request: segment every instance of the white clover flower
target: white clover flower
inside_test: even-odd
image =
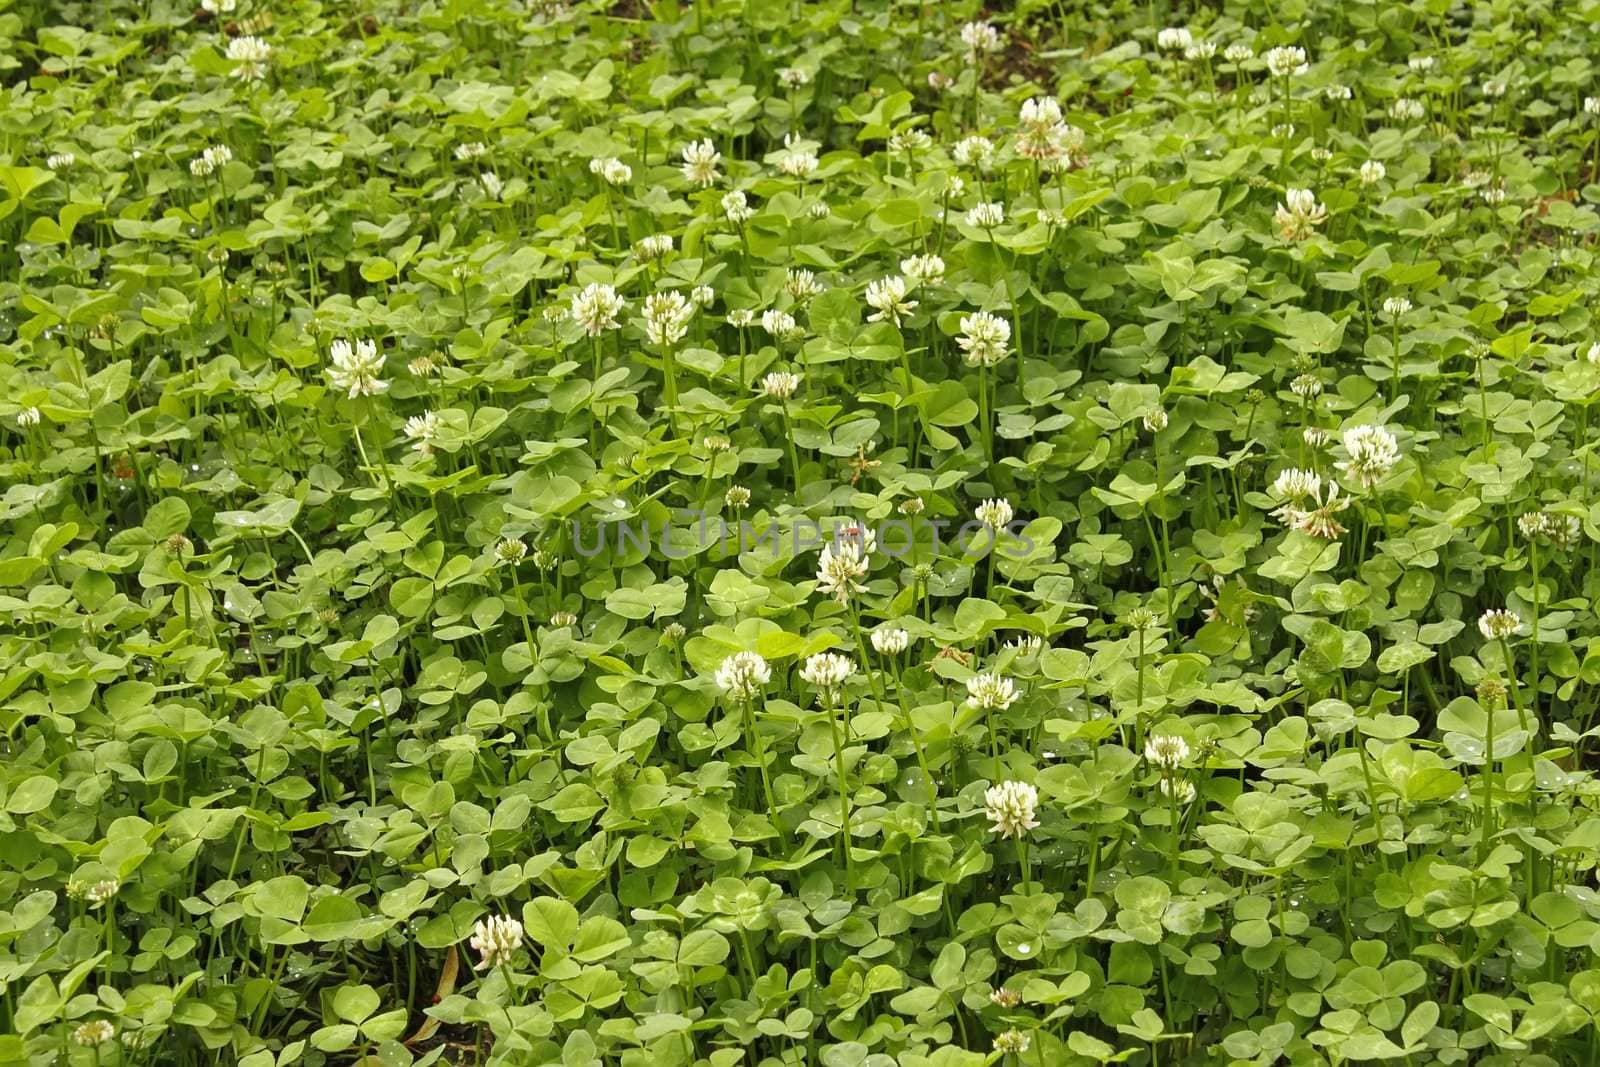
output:
[[[831,216],[831,208],[825,200],[816,200],[809,205],[807,212],[810,218],[817,221],[821,221]]]
[[[1315,231],[1326,219],[1326,209],[1316,198],[1314,192],[1309,189],[1291,187],[1286,190],[1284,201],[1275,209],[1274,220],[1279,228],[1280,236],[1288,240],[1303,240],[1313,235]]]
[[[764,330],[777,339],[786,340],[795,338],[800,332],[800,328],[792,314],[775,308],[764,311],[761,316],[761,324]]]
[[[834,694],[854,672],[855,666],[852,660],[843,655],[823,652],[808,657],[800,672],[801,679],[823,693],[831,700]]]
[[[924,151],[932,146],[932,139],[925,131],[916,128],[896,132],[888,139],[886,148],[891,152],[912,154]]]
[[[243,81],[252,81],[261,79],[265,75],[267,63],[272,53],[272,47],[257,36],[244,35],[230,39],[226,49],[226,58],[236,64],[232,72],[233,77]]]
[[[578,617],[575,613],[568,611],[556,611],[550,617],[550,626],[558,629],[575,627],[578,623]]]
[[[715,293],[712,287],[707,285],[693,287],[690,293],[690,299],[697,307],[708,307],[715,302]]]
[[[907,290],[906,280],[899,276],[891,276],[868,283],[864,297],[865,301],[875,311],[868,316],[868,321],[890,321],[897,327],[901,325],[902,318],[910,314],[918,305],[918,300],[906,300]]]
[[[454,157],[460,161],[468,161],[480,158],[487,154],[488,149],[483,142],[466,142],[457,145],[454,150]]]
[[[736,701],[752,701],[770,681],[771,671],[765,659],[754,652],[744,651],[727,656],[715,674],[715,681],[718,687]]]
[[[72,1031],[72,1039],[75,1044],[85,1047],[94,1047],[111,1040],[115,1035],[115,1027],[109,1020],[100,1019],[82,1023]]]
[[[1381,161],[1369,159],[1361,165],[1359,172],[1360,181],[1364,185],[1372,185],[1384,179],[1386,175],[1386,167]]]
[[[1310,497],[1319,497],[1321,490],[1321,477],[1313,471],[1296,468],[1287,468],[1279,473],[1272,484],[1269,491],[1274,498],[1286,501],[1297,501]]]
[[[647,336],[651,343],[658,345],[673,345],[685,336],[694,308],[681,292],[674,290],[650,294],[646,299],[643,308]]]
[[[1434,56],[1418,54],[1410,56],[1407,61],[1409,67],[1413,72],[1424,73],[1432,70],[1435,64]]]
[[[378,351],[376,343],[370,340],[358,339],[353,346],[348,340],[338,339],[330,346],[331,365],[327,372],[329,380],[335,389],[345,392],[350,399],[380,395],[388,389],[388,383],[379,378],[386,357]]]
[[[1353,99],[1353,91],[1351,87],[1343,84],[1336,83],[1328,86],[1322,91],[1326,99],[1336,102],[1348,101]]]
[[[701,187],[709,187],[719,179],[718,166],[721,156],[710,139],[698,142],[691,142],[681,149],[682,165],[681,170],[686,181]]]
[[[662,258],[671,252],[673,248],[673,238],[668,234],[653,234],[640,239],[634,246],[635,255],[641,260],[650,261]]]
[[[926,80],[930,89],[937,93],[945,92],[954,85],[956,79],[938,70],[929,72]]]
[[[1037,791],[1033,785],[1016,781],[1005,781],[987,789],[985,793],[986,816],[991,822],[991,831],[1003,837],[1019,838],[1040,825],[1035,817],[1038,801]]]
[[[958,165],[975,167],[980,170],[987,170],[991,164],[995,153],[995,146],[989,138],[979,135],[971,135],[958,141],[952,146],[951,153],[953,159]]]
[[[970,708],[989,710],[997,709],[1004,710],[1010,707],[1020,696],[1011,679],[991,672],[984,672],[975,675],[967,680],[966,685],[968,695],[965,702]]]
[[[613,186],[624,184],[630,181],[632,177],[632,168],[615,157],[591,158],[589,165],[590,172],[608,184]]]
[[[777,165],[778,171],[788,177],[805,178],[813,174],[818,166],[818,159],[814,151],[805,141],[794,134],[786,134],[784,139],[785,151],[779,158]]]
[[[1282,124],[1276,124],[1272,127],[1270,132],[1273,139],[1280,140],[1291,138],[1296,131],[1296,126],[1292,123],[1286,123]]]
[[[793,396],[802,381],[799,375],[791,372],[773,372],[767,374],[760,383],[761,392],[768,398],[780,400],[786,400]]]
[[[1541,511],[1535,512],[1526,512],[1518,517],[1517,524],[1519,531],[1527,538],[1531,540],[1536,539],[1547,530],[1551,516]]]
[[[1192,45],[1194,41],[1191,31],[1182,27],[1168,27],[1160,30],[1157,35],[1157,44],[1160,49],[1167,51],[1183,51]]]
[[[1594,116],[1600,116],[1600,97],[1594,96],[1586,96],[1583,101],[1582,110],[1587,114]]]
[[[582,325],[587,335],[591,337],[598,337],[606,330],[619,328],[617,317],[626,306],[626,302],[611,285],[602,283],[590,283],[572,297],[571,306],[571,318]]]
[[[1145,412],[1141,418],[1143,428],[1150,433],[1158,433],[1166,428],[1169,423],[1169,417],[1163,408],[1155,407]]]
[[[1351,501],[1348,496],[1341,495],[1339,486],[1331,481],[1324,485],[1319,477],[1315,481],[1305,486],[1309,491],[1274,510],[1271,514],[1288,528],[1325,540],[1335,540],[1347,531],[1335,516],[1349,507]]]
[[[1408,298],[1400,296],[1386,298],[1382,305],[1382,313],[1391,318],[1399,318],[1414,309],[1412,303]]]
[[[813,271],[801,268],[791,268],[786,271],[785,282],[785,289],[795,300],[799,301],[819,294],[824,291],[824,286],[817,279]]]
[[[1214,42],[1207,40],[1200,40],[1184,49],[1184,58],[1190,62],[1209,60],[1216,54],[1217,49]]]
[[[1478,627],[1485,640],[1498,640],[1508,638],[1516,634],[1521,625],[1520,617],[1514,612],[1507,609],[1488,609],[1478,619]]]
[[[1400,457],[1397,439],[1383,427],[1372,425],[1359,425],[1343,431],[1342,442],[1348,459],[1335,465],[1350,481],[1364,488],[1371,488],[1383,480],[1398,462]]]
[[[75,154],[71,152],[60,152],[49,155],[46,160],[46,167],[53,171],[64,171],[70,169],[75,165],[76,159]]]
[[[750,326],[755,320],[754,312],[750,309],[742,308],[730,309],[725,317],[729,325],[742,329]]]
[[[1497,205],[1505,201],[1509,195],[1503,178],[1479,190],[1478,196],[1486,203],[1492,205]]]
[[[1398,121],[1413,121],[1422,119],[1427,112],[1423,102],[1414,98],[1398,97],[1390,105],[1388,109],[1388,116]]]
[[[986,499],[975,509],[975,520],[996,531],[1004,529],[1013,521],[1014,510],[1009,501],[1003,498],[997,499]]]
[[[1487,98],[1494,99],[1503,97],[1507,91],[1508,85],[1506,81],[1497,79],[1488,79],[1483,82],[1480,88],[1483,95]]]
[[[504,183],[493,170],[486,170],[478,175],[478,179],[485,193],[490,199],[499,200],[504,188]]]
[[[960,199],[965,193],[965,182],[960,176],[952,173],[945,175],[944,196],[948,199]],[[942,208],[939,217],[944,218],[944,212]]]
[[[1255,54],[1254,49],[1246,43],[1235,43],[1229,45],[1224,51],[1224,58],[1235,64],[1241,64],[1254,58]]]
[[[1147,761],[1168,772],[1177,769],[1188,757],[1191,752],[1186,741],[1178,735],[1165,734],[1151,736],[1145,745],[1144,756]]]
[[[961,26],[960,39],[967,47],[970,60],[975,61],[983,55],[999,51],[1002,47],[1001,37],[997,29],[987,21],[971,21]]]
[[[777,70],[777,77],[780,83],[791,90],[803,87],[811,81],[811,76],[805,69],[794,67],[785,67]]]
[[[234,13],[237,6],[237,0],[201,0],[201,9],[213,15]]]
[[[1289,388],[1297,396],[1306,400],[1313,399],[1321,394],[1324,387],[1322,382],[1315,374],[1305,373],[1296,376],[1290,383]]]
[[[992,228],[1003,223],[1004,219],[1004,205],[998,202],[984,202],[975,206],[968,211],[965,219],[967,224],[976,228]]]
[[[1176,779],[1164,776],[1159,780],[1158,787],[1162,795],[1169,798],[1175,797],[1181,807],[1194,801],[1197,795],[1196,787],[1192,782],[1186,779]]]
[[[1273,77],[1286,77],[1305,74],[1309,70],[1306,52],[1298,46],[1279,46],[1271,49],[1265,54],[1264,58],[1269,71]]]
[[[848,602],[850,596],[866,590],[859,580],[868,572],[868,562],[863,544],[855,540],[841,539],[824,546],[820,555],[816,578],[819,591],[842,603]]]
[[[20,411],[17,416],[17,425],[22,428],[29,428],[39,425],[42,419],[42,414],[38,406],[30,406]]]
[[[721,200],[721,206],[729,222],[735,225],[740,225],[752,217],[755,211],[750,207],[745,192],[734,190],[724,195]]]
[[[960,334],[957,339],[958,346],[964,352],[967,364],[971,366],[992,366],[998,363],[1006,356],[1011,335],[1011,325],[1004,319],[984,311],[978,311],[962,317],[959,321]]]
[[[871,645],[881,655],[892,656],[901,654],[909,647],[910,637],[907,630],[885,626],[880,626],[871,633]]]
[[[940,256],[932,254],[909,257],[901,260],[900,269],[907,279],[914,285],[929,286],[942,282],[946,266]]]
[[[1306,426],[1302,432],[1302,438],[1307,445],[1312,448],[1323,448],[1332,440],[1331,432],[1324,428],[1315,426]]]
[[[409,417],[404,424],[404,432],[407,438],[413,442],[413,450],[424,456],[431,455],[439,431],[442,425],[440,417],[434,412],[425,410],[422,414]]]
[[[726,506],[737,509],[741,509],[749,505],[752,496],[751,492],[747,487],[736,485],[728,487],[724,495],[724,502]]]
[[[1006,642],[1005,647],[1016,651],[1018,659],[1030,659],[1039,655],[1044,647],[1043,639],[1035,635],[1023,635]]]
[[[994,1051],[1003,1054],[1010,1054],[1020,1056],[1028,1051],[1031,1046],[1031,1036],[1027,1033],[1013,1028],[1003,1031],[997,1035],[994,1041]]]
[[[523,541],[517,538],[504,538],[496,544],[494,549],[497,565],[506,566],[514,566],[522,562],[527,554],[527,546]]]
[[[97,881],[87,887],[84,896],[91,908],[100,907],[114,898],[120,890],[121,884],[117,878],[110,878]]]
[[[510,917],[497,915],[477,921],[469,944],[480,956],[478,967],[485,969],[504,964],[509,964],[523,940],[524,928],[520,921]]]

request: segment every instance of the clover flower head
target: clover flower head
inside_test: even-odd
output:
[[[1586,96],[1583,101],[1582,110],[1587,114],[1593,116],[1600,116],[1600,96]]]
[[[1426,113],[1426,108],[1422,101],[1414,98],[1404,97],[1399,97],[1390,103],[1388,110],[1388,116],[1398,121],[1414,121],[1422,119]]]
[[[801,331],[793,315],[785,311],[777,309],[768,309],[761,314],[761,324],[763,329],[778,340],[792,340],[799,336]]]
[[[932,146],[932,139],[927,132],[918,128],[914,128],[896,132],[888,139],[886,148],[891,152],[912,154],[924,151]]]
[[[17,425],[22,428],[29,428],[39,425],[42,419],[42,415],[40,409],[34,405],[23,409],[17,415]]]
[[[497,542],[494,551],[498,565],[514,566],[522,561],[527,554],[527,546],[521,539],[508,537]]]
[[[1158,787],[1164,797],[1175,798],[1180,806],[1185,806],[1194,801],[1197,795],[1197,790],[1193,782],[1186,779],[1178,779],[1164,776],[1159,780]]]
[[[1180,52],[1191,46],[1195,42],[1192,33],[1189,29],[1182,27],[1168,27],[1160,30],[1157,35],[1157,46],[1164,51],[1175,51]]]
[[[1353,91],[1351,87],[1344,84],[1337,83],[1327,86],[1323,91],[1323,96],[1330,101],[1338,102],[1347,101],[1353,99]]]
[[[694,306],[679,291],[671,290],[651,294],[644,300],[643,311],[647,336],[651,343],[658,345],[674,345],[686,335],[689,323],[694,313]]]
[[[631,167],[614,157],[598,157],[590,160],[589,167],[590,172],[606,183],[613,186],[624,184],[630,181],[632,177]]]
[[[740,225],[753,216],[754,210],[749,206],[746,194],[738,190],[733,190],[724,195],[721,199],[721,206],[728,221],[735,225]]]
[[[1020,1056],[1028,1051],[1031,1046],[1031,1040],[1030,1035],[1022,1031],[1014,1029],[1008,1029],[997,1035],[994,1042],[994,1051],[1004,1054],[1008,1053]]]
[[[1227,46],[1223,54],[1225,59],[1234,64],[1241,64],[1254,58],[1255,54],[1254,50],[1250,45],[1242,43],[1234,43]]]
[[[1004,204],[997,202],[983,202],[973,207],[966,214],[966,220],[967,224],[976,228],[988,229],[1003,224],[1005,215]]]
[[[100,907],[115,897],[121,889],[121,882],[113,877],[97,881],[89,885],[86,890],[84,896],[91,907]]]
[[[788,177],[807,178],[817,170],[819,162],[814,150],[805,141],[793,134],[785,134],[785,152],[778,158],[777,167],[780,173]]]
[[[857,540],[845,538],[824,546],[820,555],[816,578],[819,590],[841,603],[847,602],[850,596],[862,592],[865,588],[858,580],[868,572],[867,548]]]
[[[1521,626],[1521,619],[1514,611],[1503,609],[1488,609],[1481,614],[1478,620],[1478,627],[1485,640],[1502,640],[1515,635]]]
[[[771,679],[771,669],[765,659],[754,652],[744,651],[730,655],[723,660],[715,675],[715,682],[722,691],[738,702],[752,700]]]
[[[496,915],[477,921],[469,945],[480,956],[479,968],[486,969],[509,963],[522,943],[524,936],[524,929],[521,922],[511,917]]]
[[[690,299],[697,307],[708,307],[714,303],[716,298],[714,289],[708,285],[701,285],[693,288],[690,293]]]
[[[974,514],[976,520],[993,530],[1004,530],[1011,522],[1014,516],[1014,510],[1009,501],[1003,498],[985,499],[976,509]]]
[[[1005,781],[988,788],[985,793],[985,804],[986,816],[991,822],[991,831],[1003,837],[1019,838],[1040,825],[1035,816],[1038,802],[1037,788],[1029,784],[1017,781]]]
[[[1165,429],[1169,424],[1169,417],[1164,409],[1160,407],[1154,407],[1145,412],[1141,418],[1142,425],[1147,432],[1157,433]]]
[[[953,160],[960,166],[973,166],[981,170],[987,169],[992,162],[995,152],[995,146],[990,139],[981,135],[970,135],[958,141],[952,146],[951,153]]]
[[[960,39],[967,48],[970,60],[976,61],[984,55],[999,51],[1002,47],[1001,37],[997,29],[987,21],[969,21],[960,28]]]
[[[254,81],[264,77],[267,63],[272,53],[272,47],[260,38],[252,35],[243,35],[230,40],[226,49],[226,58],[236,64],[232,73],[234,77],[242,81]]]
[[[786,400],[793,396],[801,382],[800,376],[796,373],[779,371],[768,373],[761,381],[760,388],[764,396],[772,399]]]
[[[327,372],[328,378],[333,387],[346,393],[350,399],[380,395],[388,389],[388,383],[379,378],[386,357],[379,352],[375,341],[359,338],[353,345],[346,339],[337,339],[330,346],[330,366]]]
[[[639,259],[647,262],[663,258],[673,250],[673,240],[670,234],[653,234],[645,237],[636,242],[634,248],[635,254]]]
[[[438,433],[443,424],[437,413],[426,410],[420,414],[409,417],[404,424],[404,432],[407,438],[413,442],[413,450],[424,456],[431,455]]]
[[[890,321],[897,327],[901,325],[903,317],[909,315],[918,305],[918,301],[906,299],[908,290],[906,278],[899,276],[890,276],[869,282],[864,296],[865,302],[875,310],[868,317],[868,321]]]
[[[1303,399],[1313,399],[1321,394],[1324,387],[1322,381],[1314,374],[1308,372],[1296,376],[1289,384],[1290,391]]]
[[[1303,478],[1308,475],[1310,479],[1296,484],[1287,484],[1284,488],[1294,490],[1305,489],[1310,490],[1291,497],[1271,514],[1288,528],[1326,540],[1335,540],[1347,531],[1335,517],[1350,506],[1351,500],[1347,495],[1341,495],[1340,487],[1331,481],[1325,483],[1317,476],[1305,471],[1291,472]],[[1279,482],[1283,481],[1285,476],[1279,475]],[[1279,488],[1275,482],[1274,491]]]
[[[571,298],[571,318],[583,326],[586,334],[591,337],[598,337],[606,330],[619,328],[617,317],[627,304],[612,285],[601,283],[590,283]]]
[[[1270,493],[1276,499],[1287,501],[1298,501],[1310,497],[1320,497],[1322,479],[1314,471],[1296,468],[1288,468],[1279,473],[1271,486]]]
[[[1279,228],[1280,235],[1287,240],[1303,240],[1313,235],[1315,231],[1326,219],[1326,209],[1316,198],[1312,189],[1291,187],[1285,190],[1284,201],[1275,209],[1274,220]]]
[[[812,270],[801,268],[791,268],[786,271],[785,280],[785,289],[797,302],[819,294],[825,289]]]
[[[1143,752],[1146,760],[1166,772],[1170,772],[1176,769],[1188,758],[1190,751],[1188,744],[1181,736],[1169,734],[1152,735],[1147,741]]]
[[[1305,50],[1297,46],[1280,46],[1269,50],[1264,57],[1268,69],[1272,76],[1279,78],[1305,74],[1309,69]]]
[[[902,653],[909,647],[910,637],[906,630],[887,626],[880,626],[871,633],[871,644],[876,651],[883,655],[898,655]]]
[[[823,652],[808,657],[800,672],[802,680],[831,697],[854,672],[855,666],[852,660],[845,656],[833,653]]]
[[[748,506],[752,497],[751,490],[745,486],[736,485],[728,487],[724,495],[724,502],[726,506],[736,509],[741,509]]]
[[[1347,458],[1336,465],[1349,481],[1363,488],[1372,488],[1387,476],[1400,459],[1398,443],[1394,435],[1382,427],[1374,425],[1360,425],[1344,430],[1342,442]]]
[[[454,150],[454,156],[459,161],[468,161],[480,158],[487,154],[487,146],[482,142],[465,142],[457,145]]]
[[[1386,167],[1381,161],[1370,159],[1362,164],[1359,170],[1359,179],[1363,185],[1372,185],[1384,179],[1386,175]]]
[[[971,366],[994,366],[1006,356],[1011,335],[1011,326],[1006,320],[987,312],[979,311],[962,317],[959,321],[958,347],[964,352],[967,364]]]
[[[967,680],[966,685],[968,695],[965,702],[971,708],[987,710],[1006,710],[1020,697],[1012,680],[992,672],[982,672],[975,675]]]
[[[1193,62],[1209,60],[1215,56],[1218,47],[1214,42],[1207,40],[1198,40],[1184,49],[1183,53],[1185,60]]]
[[[811,81],[811,75],[805,69],[796,67],[784,67],[777,70],[777,77],[780,83],[791,90],[803,87]]]
[[[681,157],[683,161],[681,169],[685,180],[700,187],[709,187],[719,179],[718,166],[721,156],[710,139],[697,142],[690,142],[681,149]]]
[[[102,1019],[82,1023],[72,1031],[72,1039],[75,1044],[85,1047],[94,1047],[111,1040],[115,1035],[115,1027],[110,1021]]]
[[[908,281],[914,285],[928,286],[937,284],[944,279],[945,265],[941,257],[935,254],[929,254],[910,257],[901,260],[900,269]]]
[[[1407,298],[1402,296],[1393,296],[1385,299],[1382,305],[1382,313],[1394,320],[1413,310],[1412,302]]]

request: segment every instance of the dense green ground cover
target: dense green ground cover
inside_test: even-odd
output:
[[[423,1064],[972,1067],[979,1064],[1594,1063],[1600,988],[1593,724],[1600,673],[1593,562],[1600,523],[1589,409],[1600,393],[1600,332],[1595,329],[1600,4],[1252,0],[1199,8],[849,0],[551,3],[475,0],[0,3],[0,1064]]]

